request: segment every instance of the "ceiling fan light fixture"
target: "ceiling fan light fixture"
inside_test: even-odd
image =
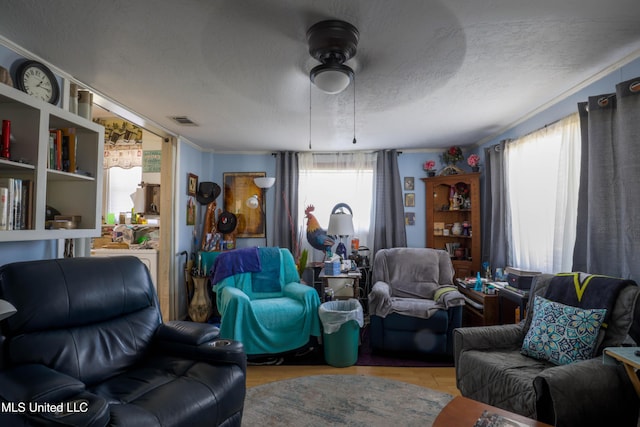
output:
[[[353,79],[354,73],[350,67],[342,64],[322,64],[313,68],[310,73],[310,79],[314,85],[327,94],[336,94],[345,90],[349,85]]]
[[[327,20],[316,23],[308,29],[307,34],[310,55],[321,63],[310,71],[310,79],[313,84],[325,93],[336,94],[345,90],[354,79],[354,71],[343,63],[355,56],[359,39],[359,32],[354,26],[346,22],[338,20]]]

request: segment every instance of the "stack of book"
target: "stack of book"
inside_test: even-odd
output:
[[[33,181],[24,179],[14,178],[0,178],[0,230],[21,230],[33,228],[32,219],[32,207]]]
[[[76,173],[77,167],[76,161],[77,153],[77,145],[76,132],[74,128],[64,128],[60,129],[52,129],[49,131],[48,158],[47,167],[51,169],[74,173]]]

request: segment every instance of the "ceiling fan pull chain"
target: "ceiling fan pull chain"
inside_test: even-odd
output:
[[[312,92],[312,85],[310,80],[309,83],[309,150],[313,149],[312,148],[311,140],[312,118],[311,114],[312,108],[312,98],[311,100]]]
[[[356,144],[357,140],[356,139],[356,81],[355,76],[354,74],[353,81],[353,139],[352,144]]]

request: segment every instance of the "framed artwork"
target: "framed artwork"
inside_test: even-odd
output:
[[[195,197],[197,193],[198,181],[198,176],[194,174],[190,173],[188,173],[188,178],[187,195]]]
[[[404,196],[404,206],[407,207],[415,207],[415,193],[405,193]]]
[[[196,206],[195,201],[193,197],[189,197],[188,200],[187,204],[186,219],[186,225],[191,226],[195,225],[196,219]]]
[[[414,181],[415,183],[414,177],[405,177],[404,180],[404,190],[407,191],[414,191]]]
[[[254,182],[254,178],[261,177],[266,177],[266,172],[229,172],[223,174],[224,204],[224,210],[235,214],[237,218],[236,237],[243,238],[265,238],[266,216],[263,210],[263,195],[262,191]],[[253,204],[246,202],[253,197],[258,197],[257,207]]]
[[[405,213],[405,225],[410,226],[411,226],[415,225],[415,213],[413,212],[409,212]]]

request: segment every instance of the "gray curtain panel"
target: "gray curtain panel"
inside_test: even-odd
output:
[[[266,244],[290,249],[295,257],[297,248],[298,219],[298,161],[296,152],[280,152],[276,154],[276,177],[275,192],[276,192],[274,213],[273,217],[274,225],[274,231],[270,237],[272,241]]]
[[[407,243],[404,216],[402,183],[400,177],[397,159],[399,153],[395,150],[382,150],[377,152],[377,163],[375,181],[375,213],[374,248],[373,256],[380,248],[406,247]]]
[[[640,222],[637,217],[640,210],[640,198],[636,187],[640,180],[640,77],[616,85],[616,93],[590,97],[588,103],[579,105],[582,133],[582,157],[577,228],[573,265],[574,270],[634,279],[640,282]]]
[[[502,268],[509,265],[509,241],[508,230],[510,230],[509,215],[507,200],[507,186],[505,174],[505,161],[504,154],[507,141],[505,140],[496,145],[484,149],[485,155],[485,172],[482,203],[483,222],[482,227],[482,261],[488,261],[492,269],[497,267]]]

